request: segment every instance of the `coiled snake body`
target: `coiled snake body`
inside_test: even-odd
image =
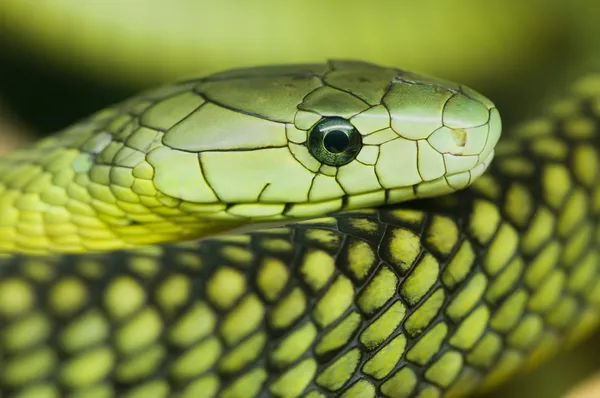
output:
[[[591,76],[578,83],[573,95],[555,102],[544,116],[522,126],[520,133],[501,142],[488,169],[500,131],[499,113],[488,99],[463,86],[364,63],[343,61],[324,64],[237,70],[150,91],[101,113],[0,162],[0,393],[7,397],[164,397],[339,396],[350,397],[461,396],[496,383],[517,370],[540,361],[565,342],[575,341],[597,323],[600,286],[597,252],[598,175],[597,130],[600,77]],[[408,199],[440,196],[436,198],[397,204]],[[215,236],[238,228],[248,231]]]

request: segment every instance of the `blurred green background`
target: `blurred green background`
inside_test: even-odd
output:
[[[148,87],[189,75],[200,75],[228,68],[270,63],[317,62],[333,58],[360,59],[430,74],[463,83],[484,93],[495,101],[503,116],[505,130],[534,111],[545,98],[565,86],[571,77],[596,65],[600,54],[600,3],[592,0],[556,1],[528,0],[481,1],[477,0],[440,1],[289,0],[234,0],[224,1],[172,0],[0,0],[0,115],[10,115],[10,123],[0,124],[0,139],[12,138],[14,143],[31,140],[65,126],[79,118]],[[489,397],[557,397],[595,370],[600,370],[600,341],[590,341],[533,372],[520,376]],[[10,142],[0,140],[6,150]]]

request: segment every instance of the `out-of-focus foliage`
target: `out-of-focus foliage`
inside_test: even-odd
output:
[[[555,37],[557,28],[565,32],[565,18],[559,7],[550,7],[543,0],[486,2],[478,0],[441,1],[437,0],[408,1],[388,0],[371,1],[359,0],[261,0],[195,1],[131,0],[127,1],[35,0],[3,0],[0,7],[5,22],[0,28],[0,36],[45,57],[47,61],[107,80],[137,85],[145,85],[179,77],[183,74],[212,72],[219,69],[253,64],[321,61],[328,58],[361,58],[380,63],[420,69],[454,78],[483,79],[499,73],[499,78],[513,74],[545,50]]]
[[[272,63],[311,62],[334,58],[356,58],[430,74],[466,84],[494,98],[505,117],[521,116],[540,91],[572,62],[578,62],[584,53],[575,39],[585,28],[575,22],[576,13],[565,3],[542,0],[514,0],[492,1],[468,0],[328,0],[211,0],[1,0],[0,5],[0,74],[5,73],[2,56],[8,53],[27,56],[27,63],[89,81],[106,88],[121,89],[128,93],[187,75],[200,75],[227,68]],[[37,88],[26,75],[20,82],[14,75],[8,83],[17,97]],[[18,98],[20,113],[28,113],[32,106],[25,98]],[[77,100],[73,116],[80,117],[88,108]],[[44,107],[51,119],[59,117],[55,109]],[[51,127],[66,124],[66,115]]]

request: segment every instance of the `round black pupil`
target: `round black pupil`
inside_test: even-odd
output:
[[[334,130],[326,134],[323,141],[324,146],[326,150],[332,153],[338,153],[342,152],[348,148],[349,142],[349,138],[347,134],[342,131],[338,130]]]

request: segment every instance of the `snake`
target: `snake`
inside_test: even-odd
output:
[[[4,397],[330,397],[462,397],[491,388],[517,372],[531,367],[595,330],[600,300],[597,232],[600,195],[597,125],[600,117],[600,75],[583,75],[568,93],[500,141],[501,117],[492,101],[464,85],[360,61],[331,61],[321,64],[279,65],[230,70],[149,90],[95,114],[0,160],[0,394]]]

